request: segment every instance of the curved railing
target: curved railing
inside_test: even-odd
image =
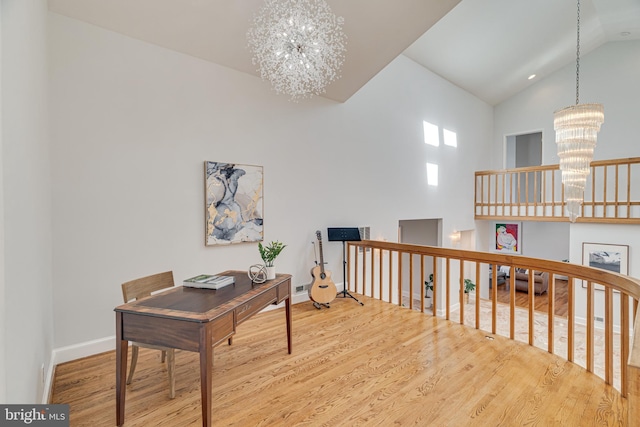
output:
[[[520,268],[528,270],[528,330],[529,344],[534,345],[535,316],[534,271],[548,273],[549,279],[546,331],[548,352],[556,354],[554,347],[558,319],[555,315],[555,276],[566,276],[568,281],[568,314],[566,319],[567,341],[566,355],[557,354],[574,363],[577,349],[574,340],[577,301],[585,314],[586,342],[584,358],[587,371],[594,372],[594,351],[597,326],[595,320],[596,301],[604,307],[597,306],[605,313],[602,327],[604,335],[604,379],[607,384],[614,385],[614,375],[618,376],[619,389],[623,397],[628,397],[630,420],[640,420],[640,316],[637,316],[640,296],[640,280],[604,270],[568,263],[520,256],[367,240],[358,242],[349,242],[347,248],[347,287],[351,291],[389,302],[414,308],[414,298],[418,296],[421,311],[425,312],[425,279],[433,273],[433,303],[432,314],[442,316],[450,320],[452,312],[459,311],[459,323],[465,324],[465,304],[460,304],[464,295],[464,278],[472,278],[476,285],[473,313],[476,328],[482,329],[480,325],[482,295],[489,296],[491,315],[491,333],[496,334],[498,323],[497,275],[493,273],[491,287],[489,281],[489,265],[495,272],[499,266],[510,266],[509,338],[514,339],[516,330],[516,294],[514,269]],[[619,369],[614,373],[614,335],[619,343]],[[635,324],[631,329],[632,316]],[[579,280],[583,286],[577,287]]]

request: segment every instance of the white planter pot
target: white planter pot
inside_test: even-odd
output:
[[[425,308],[430,308],[432,305],[432,297],[425,297]]]
[[[270,280],[275,279],[276,275],[275,267],[273,266],[271,267],[266,267],[267,273],[267,280]]]

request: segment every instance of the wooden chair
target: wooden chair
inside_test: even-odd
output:
[[[152,292],[172,287],[174,286],[173,271],[168,271],[126,282],[121,285],[124,301],[125,303],[143,298],[151,295]],[[130,370],[126,384],[130,384],[132,380],[136,365],[138,356],[139,347],[154,349],[162,351],[161,361],[164,363],[166,357],[169,382],[169,395],[172,400],[175,396],[175,379],[174,375],[175,361],[175,349],[136,342],[131,342],[132,346],[132,356]]]

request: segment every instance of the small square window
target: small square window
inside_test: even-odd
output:
[[[438,186],[438,165],[436,164],[430,163],[426,163],[427,175],[427,181],[428,185],[433,186]]]
[[[443,129],[443,134],[444,144],[448,146],[455,147],[457,147],[457,135],[455,132],[445,129]]]
[[[425,121],[423,121],[424,136],[424,140],[426,144],[434,146],[439,146],[439,132],[437,126]]]

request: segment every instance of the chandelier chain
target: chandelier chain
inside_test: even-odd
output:
[[[579,103],[579,80],[580,58],[580,0],[577,0],[577,33],[576,62],[576,105],[580,104]]]

